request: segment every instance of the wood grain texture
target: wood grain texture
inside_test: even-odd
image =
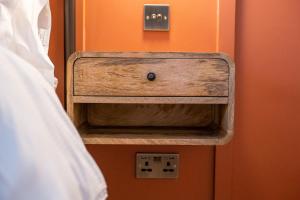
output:
[[[163,126],[161,127],[166,127],[170,126],[175,127],[205,127],[209,125],[213,122],[213,105],[206,104],[200,105],[166,105],[162,104],[158,105],[145,104],[141,105],[127,104],[88,104],[88,110],[87,114],[88,122],[91,126],[139,126],[143,127],[147,126],[156,127]]]
[[[74,103],[95,103],[108,104],[112,103],[119,104],[228,104],[228,97],[217,97],[219,98],[213,97],[110,97],[90,96],[73,96],[73,99],[72,97]]]
[[[223,139],[223,143],[221,144],[226,144],[232,139],[234,132],[234,125],[235,105],[235,64],[229,59],[228,58],[229,70],[229,96],[228,103],[227,105],[223,107],[223,112],[221,116],[222,116],[221,125],[220,125],[223,131],[226,132],[226,133]]]
[[[229,57],[223,54],[213,53],[137,53],[133,52],[129,53],[107,53],[77,52],[72,55],[68,61],[67,78],[67,111],[73,121],[78,127],[84,123],[94,122],[79,130],[85,142],[89,144],[123,144],[176,145],[219,145],[228,143],[233,135],[234,113],[234,105],[235,75],[234,64]],[[226,82],[225,86],[226,96],[215,97],[203,96],[185,96],[175,96],[179,94],[195,94],[196,89],[178,92],[184,87],[175,88],[171,90],[166,84],[164,88],[166,93],[156,91],[155,96],[146,96],[132,97],[132,93],[124,93],[125,96],[99,96],[95,95],[89,96],[83,95],[75,96],[74,87],[77,83],[79,79],[74,79],[73,75],[74,67],[80,63],[80,60],[89,60],[91,59],[100,60],[100,67],[91,63],[92,68],[98,69],[103,67],[103,61],[108,62],[111,57],[114,61],[108,64],[107,70],[112,76],[121,77],[123,73],[132,72],[131,79],[135,80],[134,74],[138,67],[127,68],[132,65],[136,66],[138,60],[148,59],[152,61],[153,59],[164,60],[170,59],[175,60],[170,66],[165,64],[165,68],[175,68],[179,74],[186,69],[183,67],[179,68],[175,61],[193,59],[190,69],[196,64],[194,61],[205,60],[205,63],[215,64],[212,68],[218,75],[216,79],[212,78],[214,73],[207,75],[210,81],[216,80]],[[216,129],[209,129],[210,125],[196,130],[187,129],[183,130],[176,126],[175,122],[186,124],[191,128],[196,121],[201,119],[202,111],[196,109],[192,111],[190,116],[186,115],[180,116],[181,111],[175,109],[183,104],[193,106],[203,104],[203,106],[216,105],[212,111],[213,120]],[[150,111],[149,119],[154,119],[155,114],[151,112],[150,106],[157,106],[162,105],[167,108],[169,104],[175,111],[168,111],[169,120],[162,117],[155,122],[148,123],[146,117]],[[120,127],[120,129],[96,129],[90,126],[99,124],[122,125],[136,125],[140,127],[135,131]],[[127,120],[124,113],[129,112],[130,105],[132,110],[141,111],[144,105],[144,121],[134,122],[134,116],[139,117],[139,115],[130,114],[130,116]],[[89,115],[87,107],[92,103],[102,108],[102,114],[112,117],[109,120],[101,115],[100,111],[96,109],[91,111],[93,118]],[[184,74],[184,80],[188,81],[207,81],[203,75],[201,79],[193,79],[194,76],[190,74]],[[88,77],[92,75],[86,76],[84,66],[87,66],[85,62],[78,66],[81,70],[77,78]],[[172,127],[168,132],[166,129],[153,130],[152,128],[160,124]],[[116,107],[128,106],[128,110],[125,109],[119,110],[112,107],[104,107],[111,104],[120,104]],[[135,86],[137,91],[131,90],[137,94],[141,94],[145,95],[144,88]],[[176,75],[174,81],[181,77]],[[158,64],[156,69],[161,70]],[[143,62],[141,66],[147,66]],[[193,83],[192,86],[197,85],[197,83]],[[115,70],[110,70],[111,66]],[[191,69],[188,73],[193,73]],[[227,75],[227,80],[223,79]],[[91,81],[89,84],[96,83]],[[197,69],[201,68],[199,64]],[[191,75],[192,78],[186,78]],[[191,122],[187,121],[191,118]],[[183,122],[179,119],[184,119]],[[125,88],[128,86],[121,86]]]
[[[70,118],[73,122],[74,124],[74,109],[73,92],[73,65],[76,60],[77,60],[78,56],[79,55],[75,52],[69,57],[67,61],[66,78],[66,103],[67,113]]]
[[[120,134],[81,134],[84,143],[89,144],[124,145],[223,145],[222,138],[219,136],[200,136],[192,134],[192,135],[185,134],[185,136],[167,135],[139,135],[125,134]]]
[[[111,144],[134,145],[138,144],[143,145],[214,145],[221,144],[223,135],[218,132],[217,130],[201,129],[169,128],[150,128],[146,129],[140,128],[91,128],[83,127],[79,130],[84,142],[87,144]]]
[[[228,96],[228,68],[227,63],[220,59],[172,59],[116,58],[82,58],[76,61],[74,68],[74,95],[114,96]],[[156,79],[150,82],[147,77],[148,72],[156,73]]]

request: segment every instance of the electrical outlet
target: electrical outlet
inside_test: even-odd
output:
[[[178,178],[179,158],[179,154],[173,154],[167,153],[167,154],[145,153],[137,153],[136,156],[136,177],[139,178],[154,178],[173,179]]]

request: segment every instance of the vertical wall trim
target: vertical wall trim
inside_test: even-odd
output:
[[[67,61],[69,56],[75,51],[75,27],[75,0],[65,0],[65,60]]]
[[[82,23],[83,28],[82,33],[82,50],[85,51],[86,49],[86,0],[83,0],[83,8]]]
[[[66,81],[66,68],[67,64],[66,64],[70,55],[75,51],[75,47],[76,43],[75,38],[76,40],[75,31],[76,33],[75,28],[75,0],[64,0],[65,5],[64,6],[64,42],[65,40],[64,47],[64,54],[65,60],[64,75],[65,73],[64,81]],[[65,91],[67,91],[67,84],[65,84]],[[66,100],[64,106],[65,108],[66,106]],[[66,96],[66,92],[65,95],[65,99],[67,99]]]
[[[232,142],[224,146],[216,146],[215,163],[215,193],[214,200],[232,200],[233,178],[233,155],[234,137]],[[234,59],[235,51],[235,30],[236,6],[237,0],[218,0],[219,13],[218,20],[219,25],[218,34],[218,51],[224,52]]]
[[[216,10],[217,14],[216,12],[217,16],[217,18],[216,27],[217,25],[216,30],[217,30],[216,33],[216,51],[219,52],[220,50],[220,46],[219,42],[220,44],[219,38],[220,40],[220,0],[216,0],[217,2],[217,12]]]

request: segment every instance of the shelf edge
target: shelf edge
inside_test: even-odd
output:
[[[117,97],[97,96],[73,96],[73,102],[76,103],[95,103],[112,104],[116,103],[123,104],[228,104],[228,97]]]

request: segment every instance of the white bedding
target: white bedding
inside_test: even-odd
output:
[[[44,50],[47,46],[39,40],[39,28],[34,22],[43,10],[49,13],[48,0],[0,0],[0,200],[80,200],[105,199],[107,195],[105,181],[98,167],[87,151],[78,133],[69,119],[59,101],[53,88],[54,82],[53,67]],[[20,28],[19,23],[24,23]],[[43,31],[48,29],[44,26]]]

